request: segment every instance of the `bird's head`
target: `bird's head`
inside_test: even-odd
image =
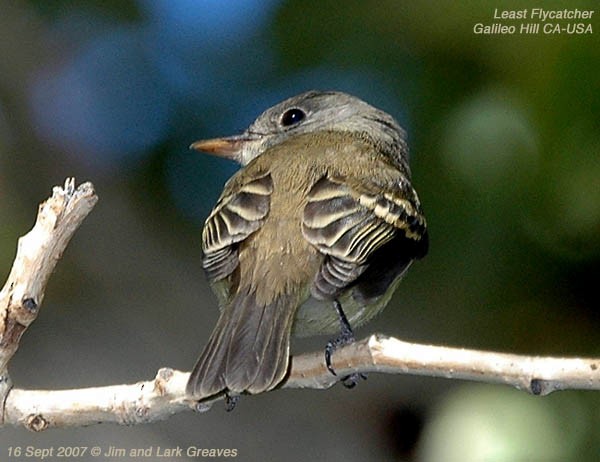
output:
[[[190,148],[231,159],[245,165],[270,148],[295,136],[312,132],[333,131],[356,132],[371,139],[374,143],[382,145],[390,154],[405,157],[407,153],[406,137],[405,132],[392,116],[349,94],[332,91],[309,91],[285,100],[266,110],[241,134],[232,136],[198,141],[192,144]]]

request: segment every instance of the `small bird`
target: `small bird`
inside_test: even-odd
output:
[[[288,370],[291,333],[301,336],[340,333],[325,349],[326,362],[332,373],[330,356],[338,346],[353,341],[352,328],[363,324],[383,309],[413,260],[423,258],[429,249],[426,223],[417,194],[412,186],[406,133],[390,115],[351,95],[333,91],[309,91],[288,99],[266,110],[241,135],[198,141],[190,148],[237,161],[243,166],[225,185],[223,192],[206,221],[202,233],[203,267],[219,300],[220,317],[191,374],[187,387],[187,394],[196,401],[225,393],[228,409],[233,408],[240,394],[255,394],[271,390],[283,381]],[[354,385],[356,377],[350,377],[349,386]]]

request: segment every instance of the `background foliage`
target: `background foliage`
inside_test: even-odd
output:
[[[41,315],[26,335],[10,369],[17,387],[62,388],[131,382],[151,377],[159,366],[190,369],[217,319],[216,303],[203,277],[200,261],[200,227],[235,165],[186,150],[195,139],[237,133],[265,108],[286,97],[311,88],[346,90],[394,114],[410,134],[414,180],[429,219],[431,254],[412,269],[386,311],[357,335],[379,331],[413,341],[536,354],[599,356],[598,278],[600,267],[600,11],[593,12],[593,35],[474,35],[474,23],[492,24],[494,8],[532,8],[534,2],[430,2],[306,0],[302,2],[276,0],[0,1],[0,269],[7,276],[18,237],[31,227],[37,204],[68,175],[94,182],[101,200],[71,244],[50,283]],[[373,375],[352,392],[338,387],[325,392],[290,390],[244,399],[232,415],[216,408],[206,415],[180,414],[161,424],[130,428],[111,426],[30,434],[20,429],[1,430],[0,452],[10,445],[87,445],[238,448],[241,460],[497,460],[594,460],[600,452],[600,399],[597,393],[567,392],[537,399],[506,388],[413,377]],[[598,9],[597,1],[544,1],[548,9]],[[295,344],[298,351],[323,347],[326,337]]]

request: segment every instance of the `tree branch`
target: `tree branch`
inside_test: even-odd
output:
[[[323,389],[331,387],[343,376],[355,372],[378,372],[394,374],[409,374],[472,380],[489,383],[507,384],[536,395],[545,395],[557,390],[572,389],[600,389],[600,359],[559,358],[527,356],[415,344],[380,335],[374,335],[335,351],[332,363],[339,376],[334,376],[326,369],[323,351],[293,357],[289,376],[280,388],[304,388]],[[31,430],[41,431],[51,427],[82,426],[105,422],[131,425],[163,420],[178,412],[191,409],[201,412],[207,411],[219,398],[197,403],[186,398],[185,389],[190,373],[164,368],[159,370],[154,380],[128,385],[53,391],[12,389],[6,402],[5,424],[22,425]]]
[[[27,328],[36,318],[43,299],[46,286],[49,278],[72,236],[98,200],[91,183],[84,183],[76,189],[74,179],[65,180],[64,187],[54,187],[52,196],[39,207],[36,223],[29,233],[19,239],[16,257],[6,283],[0,294],[0,424],[2,423],[5,398],[12,385],[7,370],[8,363],[17,350],[21,336]]]
[[[365,373],[372,372],[419,375],[510,385],[535,395],[546,395],[554,391],[569,389],[600,390],[600,358],[567,358],[531,356],[420,344],[406,342],[379,334],[375,334],[336,351],[333,364],[339,378],[355,372]],[[292,367],[290,376],[284,387],[303,388],[327,388],[337,381],[325,367],[322,351],[292,358]]]
[[[79,426],[108,422],[131,425],[161,420],[184,410],[207,411],[220,397],[198,403],[190,400],[184,393],[189,373],[166,368],[160,369],[153,380],[134,384],[55,391],[13,389],[6,370],[7,364],[17,349],[20,337],[37,315],[49,276],[74,232],[97,201],[92,184],[86,183],[75,189],[73,180],[67,180],[63,188],[54,188],[52,197],[40,206],[35,227],[19,240],[17,255],[6,285],[0,293],[0,418],[0,424],[21,425],[33,431],[41,431],[51,427]],[[572,389],[600,390],[600,359],[539,357],[416,344],[381,335],[372,336],[339,349],[333,355],[332,364],[338,375],[334,376],[326,369],[323,351],[291,357],[290,373],[280,388],[304,388],[325,389],[335,384],[340,378],[355,372],[371,372],[422,375],[511,385],[535,395],[545,395],[557,390]]]

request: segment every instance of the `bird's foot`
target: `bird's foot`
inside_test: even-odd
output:
[[[333,303],[339,318],[340,324],[340,335],[336,338],[328,342],[325,349],[325,360],[327,368],[335,377],[337,374],[332,366],[331,361],[332,355],[339,347],[353,343],[355,339],[352,329],[339,301],[336,299]],[[353,373],[341,379],[343,385],[347,388],[354,388],[361,378],[366,379],[367,378],[366,374],[360,373]]]
[[[228,413],[234,410],[240,398],[240,395],[230,395],[230,394],[226,392],[225,395],[225,409]]]

